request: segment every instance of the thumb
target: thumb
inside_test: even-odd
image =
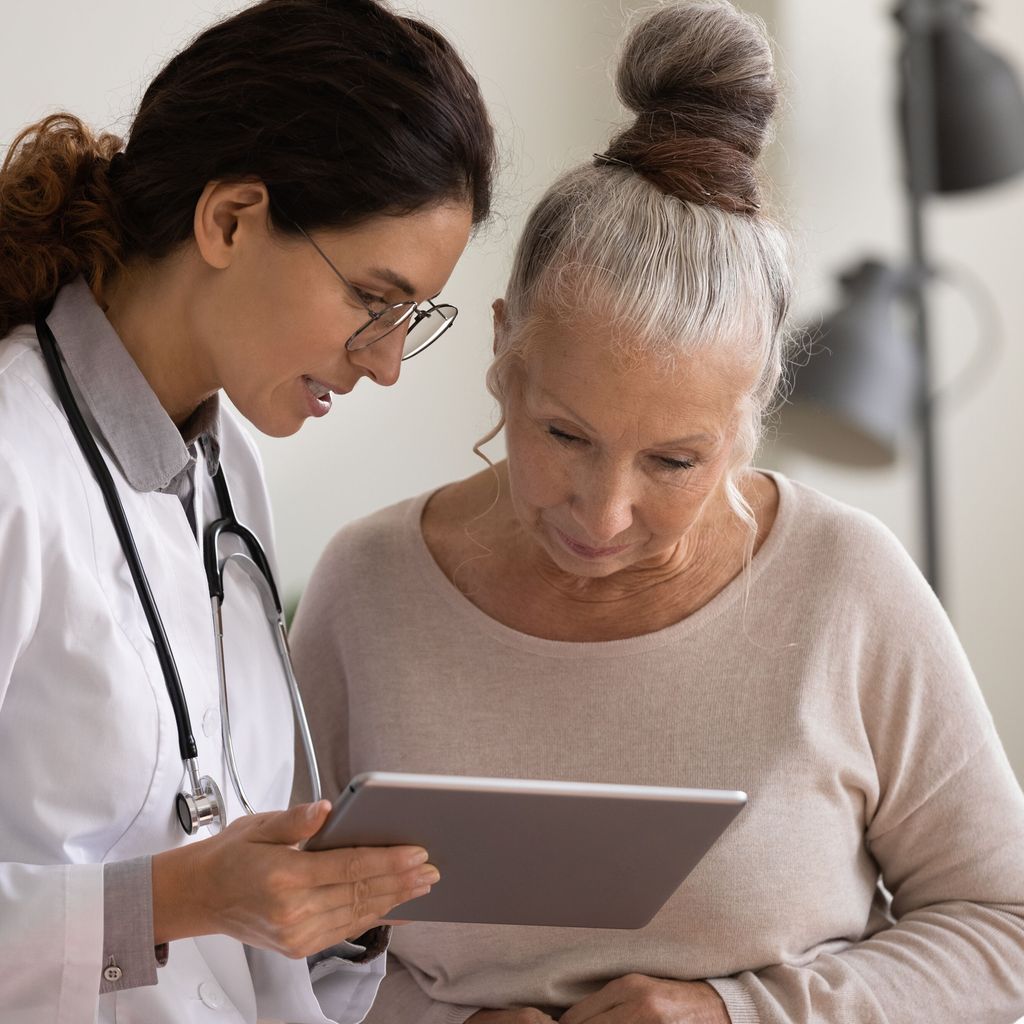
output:
[[[331,808],[331,803],[325,799],[317,802],[297,805],[285,811],[261,815],[262,820],[259,825],[259,841],[289,845],[298,845],[315,834],[326,820]]]

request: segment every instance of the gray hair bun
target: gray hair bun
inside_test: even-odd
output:
[[[670,0],[647,17],[629,34],[619,65],[616,84],[622,102],[637,114],[634,124],[614,138],[599,163],[626,164],[666,193],[687,201],[717,206],[728,212],[754,214],[761,206],[755,165],[766,142],[779,93],[769,41],[760,21],[739,11],[727,0]]]

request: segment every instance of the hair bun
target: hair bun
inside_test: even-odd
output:
[[[737,10],[728,0],[674,0],[658,8],[630,32],[619,64],[616,82],[621,101],[637,115],[635,124],[612,140],[607,155],[627,163],[665,191],[687,200],[718,205],[733,212],[753,212],[760,204],[754,166],[767,140],[778,93],[770,44],[760,21]]]

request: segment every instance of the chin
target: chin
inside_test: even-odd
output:
[[[269,424],[265,427],[257,423],[252,424],[262,433],[267,436],[275,438],[282,438],[289,437],[297,433],[301,428],[305,421],[300,419],[300,421],[291,423],[277,423]]]
[[[282,438],[291,436],[299,430],[307,417],[301,415],[298,406],[294,407],[273,391],[251,389],[235,395],[225,386],[224,393],[235,409],[248,423],[263,435],[274,438]]]
[[[619,557],[591,560],[578,556],[574,556],[552,542],[548,541],[544,545],[545,549],[552,560],[559,569],[569,574],[583,578],[598,579],[608,577],[629,567],[632,562],[625,562]]]
[[[291,436],[298,432],[304,423],[305,419],[281,414],[280,412],[275,415],[259,411],[252,412],[241,406],[236,405],[236,409],[246,420],[250,424],[265,436],[276,438],[282,438]]]

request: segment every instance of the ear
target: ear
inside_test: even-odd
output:
[[[207,184],[196,205],[194,217],[194,236],[201,256],[206,263],[215,269],[226,269],[237,255],[240,240],[252,233],[267,231],[269,222],[269,195],[265,185],[262,181],[234,182],[230,183],[214,181]]]
[[[498,298],[492,303],[494,334],[494,339],[492,349],[496,354],[498,335],[505,326],[506,314],[506,306],[504,298]]]

